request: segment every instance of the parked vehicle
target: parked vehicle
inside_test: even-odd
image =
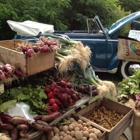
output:
[[[114,23],[109,27],[105,28],[102,24],[98,16],[96,16],[93,18],[87,19],[87,30],[82,30],[64,31],[58,30],[54,31],[54,35],[55,34],[63,34],[68,36],[72,39],[77,41],[81,41],[84,45],[88,45],[90,48],[92,52],[91,60],[91,64],[93,67],[95,71],[102,72],[106,72],[114,74],[117,72],[119,72],[123,78],[129,78],[127,77],[133,74],[133,73],[136,69],[140,69],[140,62],[133,62],[122,60],[118,60],[117,58],[117,54],[118,38],[123,38],[120,34],[121,29],[128,24],[132,23],[134,21],[139,18],[140,18],[140,11],[128,15]],[[47,33],[41,34],[40,32],[40,34],[34,37],[25,36],[19,35],[15,35],[15,39],[20,39],[27,40],[33,42],[35,42],[38,37],[42,35],[47,36],[51,36],[53,33]]]
[[[140,30],[140,21],[134,20],[136,21],[133,21],[130,25],[131,29],[134,30]]]

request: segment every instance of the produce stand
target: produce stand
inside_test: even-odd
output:
[[[103,117],[105,118],[102,117],[102,119],[106,119],[110,119],[110,121],[108,120],[108,121],[110,125],[113,121],[111,120],[111,112],[121,114],[124,117],[120,117],[122,118],[117,122],[117,117],[116,115],[112,117],[115,118],[116,116],[116,119],[114,119],[117,123],[112,128],[108,128],[108,129],[103,126],[93,122],[94,125],[99,127],[99,128],[101,127],[105,132],[106,130],[106,136],[107,140],[112,140],[112,139],[114,140],[118,138],[123,132],[127,127],[129,127],[131,122],[133,111],[132,109],[117,102],[115,102],[109,99],[104,99],[102,100],[101,100],[94,102],[82,110],[78,111],[77,114],[85,117],[90,119],[90,115],[91,117],[94,110],[95,111],[100,108],[99,107],[103,106],[104,107],[108,110],[111,111],[107,113],[110,113],[107,118]],[[104,120],[100,120],[102,121],[99,123],[103,124]],[[101,113],[100,116],[97,117],[99,118],[101,117]],[[88,120],[87,118],[86,120]]]
[[[133,110],[125,105],[118,103],[114,100],[116,97],[116,89],[114,84],[110,81],[104,81],[98,78],[90,65],[90,58],[91,52],[87,45],[86,47],[80,42],[76,42],[72,40],[65,36],[54,36],[54,38],[49,38],[41,37],[39,41],[43,41],[48,43],[47,45],[55,49],[48,52],[44,52],[40,51],[34,55],[29,57],[27,56],[27,52],[21,52],[22,44],[26,46],[30,46],[31,48],[36,45],[39,44],[39,50],[43,45],[38,42],[34,44],[20,40],[9,40],[0,42],[0,55],[3,62],[13,65],[17,64],[20,68],[23,74],[19,80],[20,81],[23,75],[26,77],[17,87],[10,87],[8,91],[5,89],[6,91],[0,95],[1,100],[10,99],[10,101],[4,102],[1,103],[1,108],[3,109],[0,115],[1,123],[0,131],[4,133],[12,137],[16,136],[11,134],[15,130],[18,136],[14,139],[27,140],[42,140],[44,136],[45,138],[50,140],[59,135],[56,131],[58,132],[58,124],[64,124],[61,126],[68,125],[64,127],[69,127],[71,123],[70,118],[73,118],[76,125],[71,131],[75,131],[74,136],[70,135],[70,130],[62,134],[65,134],[60,139],[67,140],[68,137],[72,139],[72,137],[79,140],[83,137],[89,139],[94,137],[98,140],[116,140],[130,124],[132,117]],[[105,107],[111,111],[115,111],[123,116],[119,122],[110,130],[107,129],[93,122],[86,118],[95,108],[99,107],[101,102]],[[14,106],[18,101],[28,103],[30,107],[30,112],[26,110],[26,113],[36,113],[32,119],[28,119],[22,116],[11,116],[8,114],[6,114],[7,110]],[[90,132],[88,135],[82,133],[82,128]],[[31,76],[33,81],[28,81],[24,86],[25,79],[30,79]],[[54,43],[55,41],[55,47],[50,45],[50,40]],[[8,134],[6,130],[5,124],[9,126],[8,129]],[[10,105],[6,108],[2,108],[5,104]],[[107,99],[109,95],[113,99]],[[79,120],[83,122],[81,127],[81,122],[77,123]],[[87,129],[87,125],[91,124]],[[34,83],[33,86],[29,83]],[[65,138],[66,134],[69,135]],[[99,129],[96,131],[95,133],[95,129]],[[97,134],[96,136],[96,132],[100,132]],[[38,83],[36,83],[37,79]],[[44,82],[42,85],[42,81]],[[77,132],[79,136],[77,136]]]
[[[48,54],[42,52],[37,54],[33,57],[31,58],[26,56],[23,52],[19,52],[14,49],[17,48],[19,44],[26,44],[30,46],[32,46],[35,44],[31,43],[21,40],[7,40],[5,41],[0,41],[0,56],[1,60],[5,63],[9,63],[13,65],[18,64],[18,65],[21,69],[23,73],[27,76],[33,75],[46,70],[51,68],[54,67],[55,61],[55,51],[46,53]]]

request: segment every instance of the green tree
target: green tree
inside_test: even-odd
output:
[[[71,3],[72,9],[69,9],[72,11],[69,11],[71,18],[68,19],[70,19],[71,27],[69,28],[75,28],[79,27],[81,29],[86,28],[86,20],[88,18],[92,18],[96,15],[98,15],[104,26],[106,26],[106,27],[114,22],[127,14],[127,13],[124,12],[124,10],[121,10],[121,7],[117,5],[118,1],[118,0],[85,0],[78,0],[80,1],[71,0]],[[81,26],[76,26],[76,24],[79,24],[79,22]],[[83,24],[84,22],[85,24]]]
[[[121,6],[125,11],[129,11],[132,12],[132,13],[140,10],[140,0],[119,0],[118,3],[118,5],[122,5]]]
[[[26,20],[30,20],[48,24],[50,24],[54,25],[55,30],[71,30],[78,29],[80,30],[87,29],[86,24],[86,19],[88,18],[92,18],[96,15],[98,15],[101,21],[105,27],[106,27],[127,14],[119,5],[118,7],[118,0],[76,0],[38,0],[40,1],[34,0],[1,0],[0,3],[0,18],[1,16],[0,25],[0,32],[4,34],[0,34],[0,39],[10,39],[14,37],[15,32],[11,31],[11,30],[7,23],[7,20],[10,20],[22,22]]]
[[[49,24],[53,24],[56,29],[62,29],[64,30],[68,28],[67,20],[65,20],[63,16],[64,10],[63,12],[63,7],[68,8],[70,0],[42,0],[38,1],[34,0],[5,0],[0,2],[0,15],[1,19],[0,24],[0,32],[4,32],[2,33],[4,34],[0,35],[0,39],[11,38],[13,37],[14,32],[12,32],[7,23],[7,20],[12,20],[22,22],[26,20],[30,20],[44,23]],[[10,35],[9,33],[10,31]]]

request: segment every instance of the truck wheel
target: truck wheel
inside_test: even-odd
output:
[[[133,75],[134,72],[139,69],[140,71],[140,63],[138,62],[122,61],[122,65],[120,67],[120,72],[123,78],[128,79],[129,79],[129,76]]]

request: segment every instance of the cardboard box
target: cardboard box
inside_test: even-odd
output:
[[[4,41],[0,41],[0,60],[1,60],[5,63],[10,63],[12,65],[18,64],[24,74],[27,76],[33,75],[38,73],[49,69],[53,67],[54,67],[55,63],[55,52],[46,52],[48,53],[41,52],[32,57],[28,57],[23,53],[15,50],[18,44],[23,43],[27,43],[32,46],[33,45],[34,45],[33,43],[22,41],[24,40],[6,40]]]
[[[137,41],[132,39],[120,39],[122,38],[118,39],[118,49],[117,58],[123,60],[133,61],[136,62],[140,62],[140,42]]]
[[[104,99],[102,100],[98,100],[89,105],[83,109],[79,110],[77,110],[77,115],[83,116],[83,117],[87,119],[85,120],[89,120],[88,118],[91,114],[92,112],[96,110],[101,106],[103,105],[107,110],[111,111],[115,111],[115,112],[123,115],[123,118],[113,127],[111,128],[113,129],[107,129],[96,123],[92,121],[93,125],[101,129],[102,130],[106,131],[106,140],[117,140],[118,137],[119,139],[119,137],[124,131],[127,127],[129,127],[131,122],[133,111],[132,109],[122,104],[109,99]]]

